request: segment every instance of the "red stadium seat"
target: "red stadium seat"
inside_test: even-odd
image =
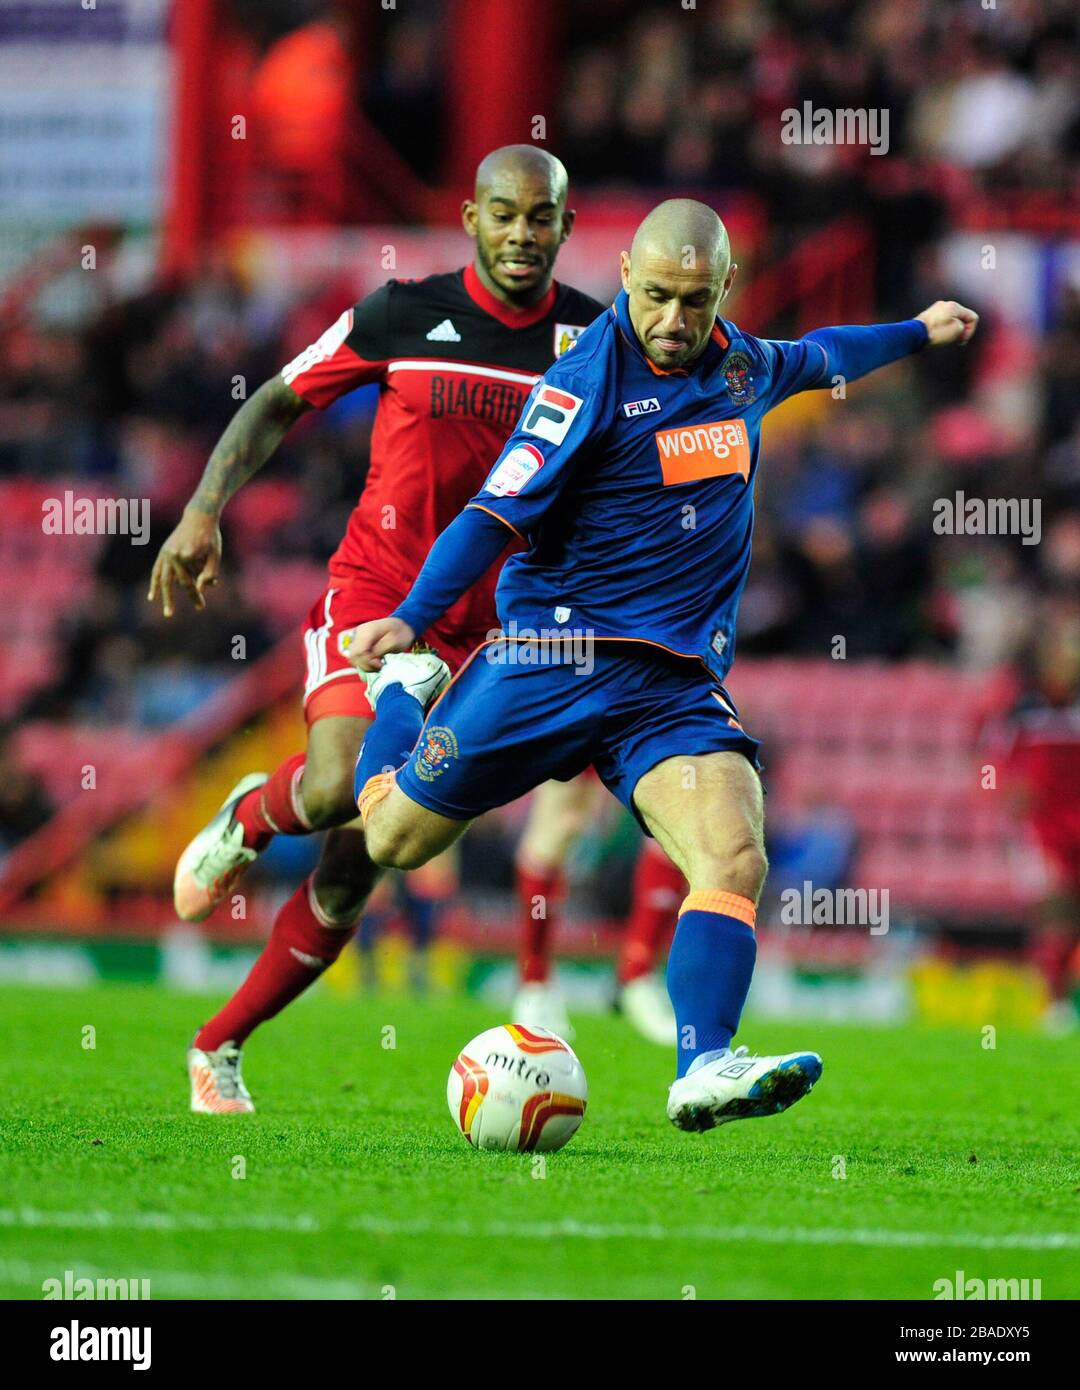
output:
[[[265,616],[267,621],[283,630],[300,624],[313,604],[326,587],[326,567],[307,561],[276,562],[259,560],[248,565],[241,579],[246,602]]]
[[[922,663],[894,666],[830,662],[738,660],[729,685],[751,732],[769,736],[765,752],[771,814],[832,804],[849,814],[861,837],[855,881],[870,887],[889,887],[895,909],[956,916],[1007,917],[1022,910],[1038,889],[1024,866],[1033,858],[1030,847],[1017,847],[1017,825],[1002,792],[981,787],[982,756],[977,745],[982,710],[993,708],[1001,678],[996,673],[970,674]]]
[[[62,804],[82,791],[83,768],[93,766],[96,787],[102,789],[110,775],[126,776],[130,758],[147,742],[147,734],[124,726],[81,726],[49,721],[36,721],[25,725],[14,735],[13,750],[22,765],[41,778],[55,803]]]
[[[244,555],[271,549],[274,532],[296,520],[301,513],[303,504],[300,489],[290,479],[260,479],[240,490],[230,503],[228,516],[234,542],[239,552]]]

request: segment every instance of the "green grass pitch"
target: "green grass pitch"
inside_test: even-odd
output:
[[[954,1277],[1040,1279],[1044,1300],[1080,1296],[1079,1043],[999,1030],[995,1050],[983,1049],[981,1032],[746,1022],[739,1038],[758,1050],[818,1049],[826,1063],[816,1090],[785,1116],[733,1124],[703,1136],[676,1133],[663,1115],[671,1059],[613,1018],[581,1018],[576,1045],[590,1080],[590,1105],[583,1127],[567,1149],[545,1158],[474,1153],[454,1131],[443,1094],[456,1050],[498,1018],[477,1002],[315,996],[292,1008],[252,1037],[244,1071],[260,1110],[255,1116],[223,1119],[188,1114],[184,1048],[194,1027],[218,1002],[119,984],[71,992],[22,987],[0,989],[0,1296],[39,1299],[45,1278],[149,1278],[151,1297],[240,1298],[932,1298],[934,1280]],[[96,1047],[83,1047],[85,1026],[94,1028]],[[383,1046],[387,1024],[396,1032],[396,1047]]]

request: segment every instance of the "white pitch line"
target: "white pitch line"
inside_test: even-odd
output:
[[[25,1208],[0,1210],[0,1228],[94,1230],[200,1231],[205,1232],[245,1230],[302,1234],[335,1234],[344,1230],[373,1235],[478,1238],[686,1241],[704,1242],[886,1247],[1031,1250],[1080,1249],[1080,1232],[981,1234],[977,1233],[767,1226],[671,1227],[654,1224],[603,1223],[568,1220],[540,1223],[446,1221],[428,1220],[403,1221],[375,1216],[359,1216],[329,1223],[311,1215],[281,1216],[253,1213],[210,1215],[196,1213],[83,1211],[69,1212]]]

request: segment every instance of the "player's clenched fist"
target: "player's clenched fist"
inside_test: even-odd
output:
[[[184,512],[180,522],[163,545],[155,561],[151,577],[148,600],[153,603],[160,593],[164,617],[171,617],[174,611],[172,590],[174,581],[188,591],[196,608],[205,608],[204,588],[217,582],[222,552],[222,537],[216,516],[188,509]]]
[[[977,313],[954,301],[937,301],[916,317],[926,325],[930,346],[944,346],[954,344],[966,344],[973,336],[977,328],[979,317]]]
[[[348,659],[359,671],[372,672],[382,669],[382,656],[390,653],[409,651],[416,639],[416,635],[411,627],[402,620],[394,617],[386,617],[361,624],[350,631],[347,653]]]

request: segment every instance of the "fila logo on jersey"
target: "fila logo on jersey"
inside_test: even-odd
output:
[[[494,470],[484,490],[491,495],[498,497],[505,496],[516,496],[535,473],[543,466],[544,458],[538,449],[528,444],[521,444],[512,449]]]
[[[661,408],[658,398],[650,398],[623,404],[624,415],[629,418],[646,414],[659,412]]]
[[[556,323],[554,334],[554,352],[556,359],[572,348],[584,330],[584,326]]]
[[[426,334],[427,341],[444,342],[462,342],[461,336],[457,331],[449,318],[446,318]]]
[[[542,383],[535,393],[523,427],[525,431],[539,436],[557,445],[562,443],[583,403],[583,399],[566,391]]]

